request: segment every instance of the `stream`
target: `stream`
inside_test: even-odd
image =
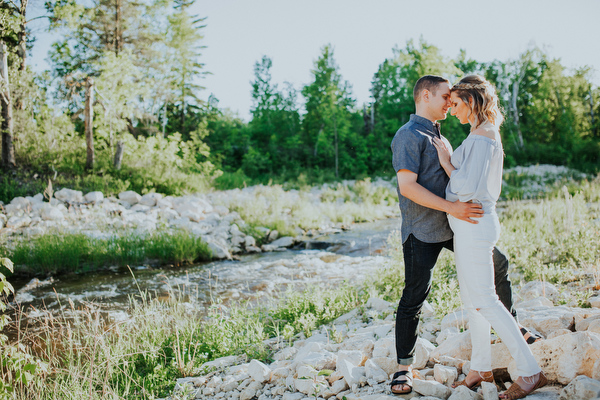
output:
[[[175,268],[167,267],[132,266],[131,270],[122,268],[91,273],[76,274],[44,281],[14,282],[16,293],[15,301],[28,318],[39,318],[48,313],[62,312],[67,315],[83,308],[99,309],[113,320],[123,320],[128,318],[127,310],[132,296],[139,296],[141,291],[166,299],[175,295],[184,300],[191,298],[207,306],[216,298],[224,301],[254,298],[276,294],[291,285],[332,284],[345,281],[360,282],[377,271],[387,261],[384,257],[387,238],[391,232],[400,228],[400,219],[392,218],[368,223],[353,224],[351,230],[336,230],[330,233],[304,238],[296,247],[284,251],[242,255],[238,261],[217,261]]]

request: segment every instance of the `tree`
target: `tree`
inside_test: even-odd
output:
[[[299,108],[297,102],[297,93],[291,84],[285,83],[283,89],[279,90],[278,85],[271,82],[271,74],[272,60],[264,55],[261,60],[256,62],[254,69],[255,79],[252,83],[252,95],[253,103],[251,111],[253,116],[249,125],[251,132],[251,148],[245,158],[245,165],[256,164],[255,171],[259,174],[273,172],[273,166],[277,166],[278,173],[285,169],[295,170],[299,168],[299,154],[302,144],[300,140],[300,121]]]
[[[350,84],[342,79],[333,55],[333,49],[329,44],[322,48],[320,57],[316,60],[312,71],[313,81],[302,89],[302,94],[306,101],[305,105],[306,111],[302,124],[303,132],[303,141],[309,152],[306,156],[309,166],[324,168],[334,168],[335,176],[339,177],[340,154],[348,151],[344,143],[350,135],[352,124],[352,108],[355,104],[355,100],[351,96]],[[354,160],[356,168],[361,169],[363,158]],[[344,159],[348,158],[344,155]]]
[[[3,168],[14,168],[16,165],[13,141],[13,106],[10,86],[9,81],[8,56],[8,50],[4,42],[0,41],[0,105],[2,121],[0,127],[2,134],[2,164]]]
[[[197,80],[205,74],[203,70],[204,64],[199,62],[202,47],[199,42],[204,38],[200,31],[206,26],[202,24],[206,18],[200,18],[189,14],[188,9],[192,2],[187,2],[180,0],[176,2],[176,12],[168,17],[168,29],[166,45],[168,49],[168,62],[171,67],[167,73],[171,90],[172,105],[178,114],[178,130],[185,139],[188,131],[185,121],[189,106],[197,109],[198,98],[196,93],[204,88],[197,84]]]

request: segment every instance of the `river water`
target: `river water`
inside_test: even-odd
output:
[[[164,299],[174,296],[193,297],[199,302],[207,305],[217,299],[224,301],[273,295],[285,290],[289,285],[333,284],[344,281],[359,282],[376,273],[388,260],[381,256],[386,250],[386,241],[391,232],[400,228],[400,220],[395,218],[366,223],[354,224],[350,230],[337,231],[312,237],[306,237],[297,247],[285,251],[244,255],[237,261],[217,261],[176,268],[163,267],[133,266],[129,269],[119,269],[66,276],[52,280],[15,283],[16,294],[15,301],[29,318],[38,318],[47,313],[74,312],[83,308],[99,309],[115,320],[126,319],[131,296],[139,296],[140,292],[146,292]]]

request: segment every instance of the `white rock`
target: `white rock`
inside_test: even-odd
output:
[[[59,200],[65,202],[70,203],[74,203],[78,202],[79,203],[83,202],[83,192],[64,188],[60,190],[55,192],[54,193],[54,197]]]
[[[519,300],[524,301],[531,300],[540,297],[545,297],[554,302],[558,297],[559,293],[555,286],[547,282],[537,281],[531,281],[524,285],[519,292],[518,295]]]
[[[157,205],[157,201],[162,199],[163,195],[159,193],[153,193],[155,192],[151,193],[148,193],[142,196],[140,200],[139,201],[140,204],[145,205],[151,207],[153,207]]]
[[[133,205],[129,211],[132,212],[140,212],[145,213],[149,211],[150,209],[150,207],[149,206],[138,203],[138,204]]]
[[[374,297],[370,297],[366,303],[366,307],[369,308],[373,309],[377,311],[384,311],[388,309],[392,304],[391,303],[379,298]]]
[[[9,228],[16,229],[21,228],[27,226],[31,223],[31,218],[27,216],[12,216],[6,223],[6,227]]]
[[[255,238],[249,235],[248,235],[244,237],[244,247],[248,248],[249,247],[254,246],[256,245],[256,241]]]
[[[542,307],[552,307],[555,305],[548,298],[544,297],[539,297],[525,301],[516,303],[514,308],[520,309],[524,309]]]
[[[448,399],[449,400],[481,400],[483,399],[482,395],[469,389],[465,386],[458,386],[454,391]]]
[[[361,377],[365,375],[365,367],[359,367],[346,359],[338,359],[337,364],[337,369],[342,375],[346,381],[349,387],[359,383]]]
[[[371,360],[378,366],[385,371],[388,375],[392,375],[394,373],[398,371],[398,364],[395,357],[373,357]]]
[[[302,393],[292,393],[286,392],[288,393],[284,393],[283,396],[282,400],[300,400],[305,398],[305,395]]]
[[[373,332],[376,339],[381,338],[386,338],[386,337],[394,328],[394,324],[383,324],[376,327]]]
[[[588,301],[593,308],[600,308],[600,296],[589,297]]]
[[[551,333],[547,335],[546,339],[550,339],[563,335],[567,335],[572,333],[572,331],[567,329],[562,328],[551,332]]]
[[[199,221],[203,220],[203,214],[187,210],[179,214],[183,217],[181,218],[187,218],[192,221],[197,222],[201,222]]]
[[[355,366],[359,366],[363,361],[363,356],[360,351],[352,350],[342,350],[337,353],[336,369],[340,369],[342,365],[342,362],[347,361]]]
[[[451,384],[455,381],[458,376],[457,368],[454,367],[444,366],[440,364],[436,364],[434,367],[434,379],[438,382],[444,384]]]
[[[442,331],[449,328],[458,328],[458,329],[462,328],[467,329],[468,327],[468,317],[467,312],[461,309],[461,310],[456,311],[448,314],[442,319],[441,326]]]
[[[223,246],[213,241],[209,241],[208,246],[211,252],[213,257],[219,259],[231,259],[231,255],[226,247]]]
[[[445,341],[433,350],[430,355],[430,358],[433,362],[442,356],[446,356],[466,360],[470,359],[471,353],[471,343],[470,332],[466,331],[458,334],[445,340]]]
[[[594,379],[600,380],[600,335],[587,332],[577,332],[567,335],[562,335],[552,339],[548,339],[537,342],[529,346],[541,368],[551,382],[558,382],[564,385],[569,384],[577,375],[585,375]],[[516,380],[516,364],[514,360],[510,364],[508,370],[512,378]]]
[[[337,395],[339,393],[348,389],[349,389],[349,387],[345,379],[341,379],[336,381],[331,385],[331,386],[329,390],[333,395]]]
[[[248,368],[248,373],[254,380],[258,382],[263,383],[270,380],[271,374],[271,370],[268,366],[261,362],[254,359],[250,361]]]
[[[577,331],[587,331],[590,325],[593,321],[600,320],[600,314],[596,315],[593,315],[578,322],[577,322],[575,327]]]
[[[220,370],[224,368],[232,366],[240,362],[241,358],[238,356],[228,356],[222,357],[205,363],[201,366],[199,370],[204,374],[217,370]],[[232,373],[234,372],[229,371]]]
[[[118,198],[123,201],[127,203],[131,206],[135,205],[136,204],[140,202],[141,196],[137,193],[134,191],[126,191],[118,194]]]
[[[559,399],[562,400],[568,400],[591,399],[600,396],[600,381],[581,375],[572,380],[561,392]]]
[[[317,393],[321,393],[327,390],[328,386],[324,382],[320,382],[310,379],[294,379],[294,386],[296,390],[309,396],[313,396]]]
[[[413,379],[413,391],[425,396],[430,396],[439,398],[443,399],[447,399],[451,394],[451,389],[435,381],[431,381],[418,379]]]
[[[387,373],[371,360],[367,360],[365,364],[365,374],[367,379],[372,379],[378,383],[383,382],[387,380],[389,376]]]
[[[98,191],[88,192],[84,197],[84,199],[86,203],[97,203],[103,200],[104,196],[102,192]]]
[[[57,208],[53,207],[49,205],[46,205],[46,206],[42,208],[40,214],[42,219],[45,220],[60,220],[64,219],[64,216],[62,212]]]
[[[483,400],[498,400],[498,390],[496,384],[491,382],[482,382],[481,385],[481,393],[483,397]]]
[[[418,338],[415,348],[414,358],[414,362],[413,364],[414,368],[419,369],[425,368],[430,358],[430,354],[434,351],[436,347],[429,341],[422,338]]]
[[[294,238],[289,236],[285,236],[278,239],[270,243],[270,246],[277,247],[286,247],[284,248],[291,247],[294,243]]]
[[[309,365],[313,367],[317,370],[329,369],[333,369],[336,367],[337,359],[336,355],[326,350],[322,350],[321,352],[313,352],[306,355],[298,364],[304,364]]]
[[[374,358],[379,357],[387,357],[395,353],[395,338],[389,338],[385,337],[385,338],[377,340],[374,345],[374,347],[372,355]]]

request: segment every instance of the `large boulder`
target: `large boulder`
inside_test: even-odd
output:
[[[122,201],[127,203],[131,206],[135,205],[136,204],[141,200],[141,196],[137,193],[134,191],[126,191],[118,194],[118,198]]]
[[[454,358],[465,360],[469,360],[471,355],[472,347],[471,343],[470,332],[466,331],[458,334],[447,339],[430,353],[430,359],[435,362],[443,356],[448,356]]]
[[[83,192],[64,188],[54,193],[54,197],[59,200],[68,203],[83,203]]]
[[[40,209],[40,215],[43,220],[60,220],[64,219],[64,217],[63,212],[59,209],[58,208],[48,205]]]
[[[600,335],[585,331],[587,332],[577,332],[537,342],[531,345],[530,348],[543,371],[551,382],[557,382],[564,385],[568,384],[579,375],[584,375],[597,380],[600,380]],[[516,379],[516,364],[514,360],[509,365],[509,372],[514,379]]]
[[[534,299],[540,297],[545,297],[552,301],[558,300],[559,293],[555,286],[550,283],[546,282],[538,281],[531,281],[524,285],[518,293],[517,298],[521,301],[526,301]]]
[[[86,203],[97,203],[103,200],[104,196],[102,192],[98,191],[94,191],[86,194],[84,197]]]
[[[561,392],[559,400],[569,400],[592,399],[600,396],[600,381],[584,376],[578,376],[570,382]]]

